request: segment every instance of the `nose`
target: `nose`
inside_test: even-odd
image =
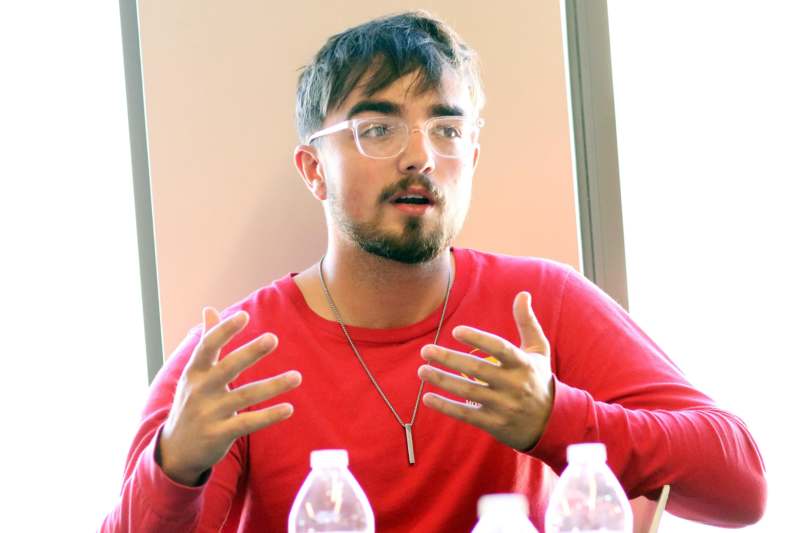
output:
[[[410,173],[431,174],[435,168],[435,154],[428,138],[423,130],[416,128],[409,131],[408,143],[405,149],[400,155],[398,159],[398,164],[402,173]]]

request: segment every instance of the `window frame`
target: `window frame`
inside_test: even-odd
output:
[[[580,238],[581,262],[584,275],[595,283],[619,303],[623,308],[628,309],[628,295],[618,158],[607,5],[606,0],[566,0],[561,4],[568,72],[568,87],[570,94],[575,177]]]

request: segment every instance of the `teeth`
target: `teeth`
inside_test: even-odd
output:
[[[421,204],[429,204],[430,202],[427,197],[420,195],[407,195],[398,197],[393,201],[396,203]]]

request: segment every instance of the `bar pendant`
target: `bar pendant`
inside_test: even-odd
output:
[[[413,443],[412,428],[411,424],[403,424],[405,431],[406,440],[408,456],[408,460],[410,465],[415,465],[414,445]]]

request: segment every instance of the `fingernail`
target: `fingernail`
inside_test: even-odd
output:
[[[421,350],[422,357],[426,359],[433,356],[437,355],[440,351],[438,347],[434,345],[429,344],[424,346]]]
[[[260,337],[258,342],[260,347],[265,349],[273,346],[274,342],[274,337],[271,333],[266,333]]]

